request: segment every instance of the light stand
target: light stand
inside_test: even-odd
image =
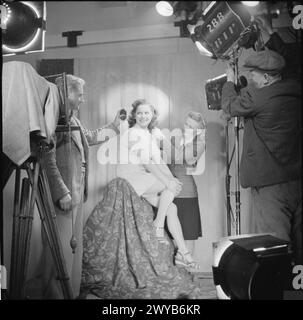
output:
[[[240,220],[240,191],[239,168],[239,162],[240,164],[239,157],[240,159],[239,152],[239,130],[241,129],[239,125],[239,118],[235,116],[234,121],[234,130],[235,142],[233,150],[231,156],[229,156],[229,131],[228,133],[229,125],[229,120],[227,120],[226,127],[226,176],[225,180],[226,194],[226,203],[227,225],[227,232],[228,236],[232,235],[232,218],[235,219],[235,234],[238,235],[241,233]],[[235,191],[233,192],[230,191],[230,180],[231,182],[230,168],[233,158],[236,153],[235,160]],[[231,198],[231,194],[235,194],[236,218],[232,213]]]
[[[237,235],[241,234],[241,210],[240,205],[241,207],[240,196],[240,156],[239,139],[240,121],[240,117],[234,117],[234,132],[235,140],[234,153],[232,153],[231,161],[235,152],[235,192],[234,190],[235,198],[235,213],[236,211],[235,218],[235,234]],[[228,123],[227,121],[226,136],[226,150],[227,164],[226,183],[227,205],[227,227],[228,235],[231,235],[231,216],[230,193],[230,178],[229,171],[230,167],[229,154],[229,150]],[[238,60],[238,54],[239,48],[236,48],[232,53],[231,57],[235,75],[236,83],[235,82],[236,88],[239,88],[239,83]]]
[[[227,120],[226,125],[226,135],[225,133],[226,139],[226,176],[225,181],[226,197],[226,201],[227,221],[227,233],[229,237],[231,234],[231,210],[230,191],[230,179],[231,177],[229,172],[230,168],[229,153],[229,135],[228,124],[229,120]]]
[[[234,121],[235,133],[235,191],[236,213],[236,235],[242,234],[241,233],[241,218],[240,214],[241,212],[240,205],[241,207],[240,196],[240,156],[239,139],[240,121],[240,117],[235,117]],[[240,88],[239,87],[239,81],[238,60],[238,54],[234,59],[234,67],[236,83],[236,87]]]
[[[241,210],[240,209],[240,204],[241,206],[240,199],[240,184],[239,165],[240,161],[239,150],[239,129],[240,131],[239,122],[239,117],[235,117],[234,121],[235,139],[235,193],[236,213],[236,235],[242,234],[241,233],[241,226],[240,221],[241,223],[240,214]]]
[[[233,150],[231,156],[229,154],[229,126],[230,116],[226,122],[225,136],[226,138],[226,175],[225,179],[226,201],[227,232],[228,236],[232,235],[232,224],[236,219],[236,234],[240,234],[240,193],[239,170],[239,129],[240,131],[239,122],[240,122],[238,117],[234,118],[234,123],[235,127],[234,132],[235,138],[235,142]],[[208,80],[205,87],[207,103],[210,110],[221,110],[221,94],[224,83],[228,80],[226,75],[221,75],[221,76]],[[230,192],[230,184],[231,180],[230,169],[233,157],[236,152],[235,169],[235,192]],[[231,203],[231,195],[235,195],[236,205],[236,218],[234,218]],[[230,58],[234,65],[237,65],[237,60],[235,56],[238,52],[238,49],[235,49],[233,55],[234,56]],[[237,88],[240,86],[235,84]],[[237,74],[237,68],[236,71]]]

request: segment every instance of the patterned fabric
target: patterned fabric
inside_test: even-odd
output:
[[[201,298],[203,294],[202,289],[199,284],[194,282],[194,277],[184,269],[176,267],[173,263],[174,251],[173,244],[162,244],[157,241],[152,227],[153,217],[153,208],[144,200],[139,197],[129,183],[125,179],[118,178],[111,181],[105,189],[103,199],[97,205],[88,219],[83,233],[83,260],[82,279],[80,293],[80,299],[89,298],[92,294],[95,298],[108,299],[174,299],[184,297],[192,299]]]

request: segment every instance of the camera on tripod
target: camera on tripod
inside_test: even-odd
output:
[[[64,297],[71,299],[73,294],[62,249],[58,228],[56,221],[56,215],[49,184],[44,164],[43,155],[51,147],[52,137],[57,130],[61,103],[60,94],[56,85],[48,81],[37,73],[35,69],[28,63],[17,61],[11,61],[3,64],[3,81],[2,85],[3,101],[3,113],[6,117],[3,123],[3,149],[1,157],[4,162],[2,184],[3,189],[13,173],[15,174],[12,234],[9,290],[8,295],[10,299],[26,299],[26,280],[28,275],[29,257],[34,214],[36,206],[40,217],[42,230],[44,230],[49,244],[53,260]],[[63,90],[63,97],[66,97],[66,90]],[[22,172],[26,173],[25,178]],[[60,74],[64,79],[64,74]]]
[[[226,74],[222,75],[212,79],[207,80],[205,87],[207,106],[209,110],[221,110],[221,100],[222,90],[223,86],[227,80],[227,78]],[[238,91],[246,87],[248,83],[248,82],[245,76],[241,75],[238,80],[238,84],[236,86],[236,90]]]

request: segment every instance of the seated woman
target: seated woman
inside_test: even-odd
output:
[[[167,168],[162,164],[154,164],[155,167],[161,166],[164,171],[163,186],[158,181],[146,168],[143,164],[128,163],[140,160],[135,151],[141,150],[142,156],[149,159],[149,155],[145,153],[142,144],[146,146],[150,141],[154,154],[159,154],[159,150],[150,139],[149,131],[143,126],[150,124],[151,120],[156,118],[156,111],[144,101],[140,100],[133,105],[133,112],[136,120],[129,132],[147,132],[140,141],[141,134],[135,144],[131,140],[129,135],[121,135],[119,143],[130,158],[118,168],[117,173],[125,178],[115,178],[105,187],[102,198],[88,218],[83,233],[83,253],[82,278],[79,299],[178,299],[182,298],[195,299],[210,298],[209,288],[204,289],[198,279],[186,270],[189,263],[185,260],[183,269],[176,266],[178,259],[173,260],[174,246],[170,240],[165,246],[153,227],[159,216],[159,211],[154,221],[154,211],[148,200],[153,203],[160,202],[161,195],[157,198],[157,193],[163,193],[168,182],[167,180],[176,182],[171,196],[162,195],[162,208],[167,208],[167,218],[171,231],[177,239],[180,247],[185,251],[186,248],[177,216],[176,207],[170,200],[177,194],[179,184],[173,178]],[[146,114],[141,116],[141,112],[145,109]],[[211,297],[215,297],[215,291],[212,291]],[[141,124],[140,128],[136,126],[137,122]],[[144,137],[149,137],[145,141]]]
[[[167,226],[176,243],[178,250],[175,257],[175,264],[198,269],[199,265],[194,261],[186,246],[177,212],[177,208],[173,201],[175,197],[181,190],[181,184],[179,180],[174,177],[161,157],[161,152],[151,133],[155,126],[157,118],[157,113],[154,107],[143,99],[137,100],[132,104],[133,108],[128,120],[130,128],[122,138],[121,145],[125,147],[120,156],[125,158],[117,165],[117,176],[123,178],[129,182],[138,194],[144,198],[153,206],[158,208],[156,217],[153,223],[156,235],[161,243],[167,241],[164,237],[164,227],[165,219],[167,216]]]

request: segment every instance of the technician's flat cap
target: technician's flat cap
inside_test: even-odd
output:
[[[245,61],[243,67],[243,69],[253,70],[257,70],[269,73],[270,74],[275,74],[281,72],[285,65],[285,61],[283,57],[281,55],[274,51],[268,49],[264,49],[266,50],[260,51],[248,57]]]

